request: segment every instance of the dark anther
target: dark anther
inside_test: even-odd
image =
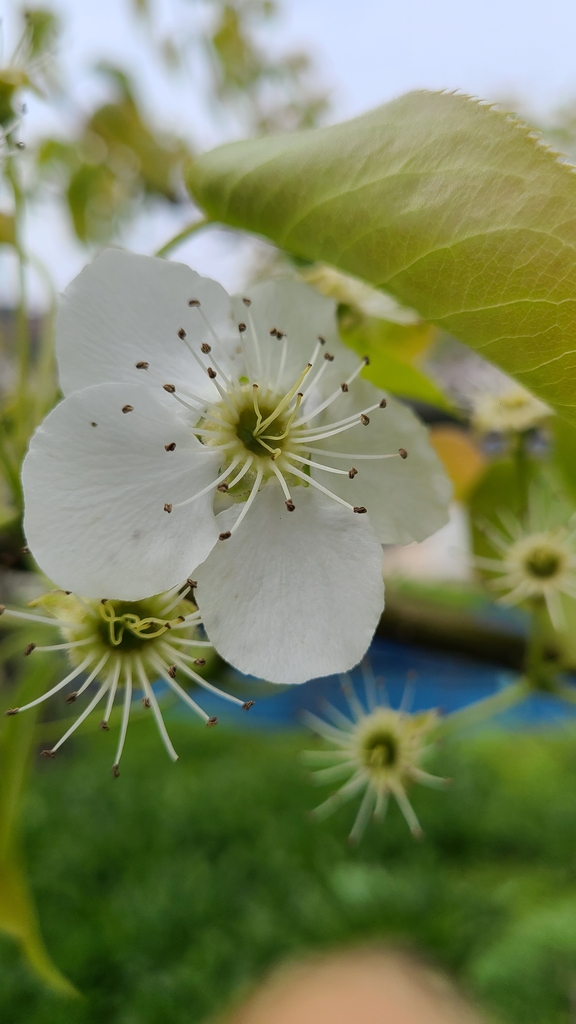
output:
[[[172,627],[171,626],[170,622],[165,622],[164,625],[167,630],[171,630]]]
[[[170,678],[175,679],[176,677],[176,665],[170,665],[168,669],[168,674]]]
[[[65,595],[69,596],[73,593],[70,591],[64,591]]]
[[[295,510],[295,505],[291,499],[290,500],[286,500],[285,503],[287,510],[290,512]]]
[[[207,373],[210,379],[215,379],[217,375],[216,371],[211,367],[207,367]]]
[[[228,488],[228,483],[224,481],[218,485],[216,489],[220,492],[224,493],[227,492]]]
[[[349,387],[347,383],[345,382],[341,384],[341,390],[343,393],[347,393],[349,391]]]
[[[101,599],[101,604],[103,605],[107,604],[108,600],[109,599]]]
[[[36,647],[37,646],[35,643],[31,642],[26,647],[24,651],[24,656],[29,656]]]
[[[360,420],[362,424],[366,426],[369,425],[370,421],[369,417],[366,415],[362,413],[360,416]]]
[[[350,479],[354,479],[355,476],[358,475],[358,470],[353,467],[349,470],[348,475]]]
[[[176,445],[175,441],[165,445],[164,447],[167,452],[171,452],[175,450],[176,449]]]
[[[319,341],[321,345],[323,345],[325,344],[325,340],[322,336],[318,336],[317,340]]]
[[[22,553],[25,554],[29,554],[30,552],[30,548],[26,545],[24,545],[21,549]]]
[[[244,333],[245,332],[247,328],[245,323],[242,322],[238,324],[238,329],[240,333]]]
[[[163,507],[165,512],[170,513],[172,512],[172,507],[173,507],[171,503],[165,503]]]
[[[177,618],[177,621],[182,622],[186,621],[185,620],[185,617],[181,615],[180,614]],[[195,584],[194,582],[194,586],[197,586],[196,582]]]
[[[147,370],[149,367],[149,363],[146,361],[140,361],[136,363],[136,368],[141,369]]]
[[[11,716],[15,715],[19,713],[19,708],[10,708],[5,711],[6,716]]]
[[[255,701],[251,700],[242,704],[242,709],[246,711],[250,710],[251,707],[255,705]]]
[[[53,758],[55,757],[55,753],[54,751],[45,749],[41,752],[41,756],[45,757],[46,758]]]
[[[20,141],[19,141],[17,142],[16,143],[16,148],[20,150],[24,150],[26,148],[26,144],[24,142]]]
[[[186,583],[191,589],[195,589],[198,586],[197,581],[190,578],[186,579]]]
[[[93,427],[97,427],[97,423],[93,421],[91,423],[92,428]]]
[[[186,339],[187,334],[184,328],[180,328],[177,333],[179,338],[182,340]]]
[[[101,730],[106,732],[109,731],[109,726],[107,720],[103,720],[99,723],[99,727]]]
[[[251,301],[250,299],[245,297],[242,301],[244,302],[243,303],[246,307],[250,307],[251,305]]]
[[[172,384],[165,384],[164,386],[163,384],[163,389],[169,393],[175,393],[176,389],[176,387]]]
[[[367,366],[370,364],[370,360],[368,356],[364,356],[362,361],[365,366]]]
[[[222,541],[228,539],[231,535],[231,531],[228,531],[220,533],[219,538]]]
[[[142,700],[143,707],[147,709],[151,707],[151,702],[149,698],[147,697],[143,697]]]
[[[194,659],[194,664],[198,666],[202,666],[206,665],[206,659],[202,658],[196,658],[198,659]]]
[[[324,359],[325,359],[330,362],[333,361],[334,361],[334,356],[331,354],[327,352],[325,352],[324,355]]]
[[[408,454],[406,450],[402,448],[401,447],[398,451],[398,452],[402,459],[406,459],[408,456]]]
[[[192,299],[188,301],[188,305],[191,307],[200,307],[201,304],[199,299]]]
[[[207,727],[214,726],[218,724],[218,717],[214,716],[207,719],[206,724]]]
[[[353,511],[358,514],[363,514],[367,512],[367,511],[366,507],[362,506],[357,506],[355,507],[354,507]]]
[[[276,327],[274,327],[269,330],[269,335],[273,337],[277,335],[278,332]]]
[[[114,764],[111,769],[114,778],[118,778],[120,774],[118,765]]]
[[[386,408],[387,404],[387,400],[384,398],[380,401],[379,406],[381,408]]]
[[[211,347],[207,342],[203,342],[201,346],[201,351],[203,354],[207,354],[211,352]]]
[[[279,330],[277,330],[276,333],[276,338],[279,340],[281,340],[286,336],[285,333]]]
[[[75,702],[77,698],[78,694],[78,691],[74,691],[70,693],[65,697],[66,704],[71,704]]]
[[[126,404],[122,409],[122,413],[126,414],[126,413],[132,412],[134,408],[131,404]]]

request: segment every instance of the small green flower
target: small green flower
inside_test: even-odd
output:
[[[360,794],[364,794],[349,837],[351,843],[359,843],[370,817],[383,820],[391,794],[395,798],[414,838],[422,838],[422,830],[406,792],[414,782],[439,788],[447,784],[447,780],[428,774],[419,764],[431,747],[429,737],[439,718],[435,709],[410,715],[402,706],[397,711],[386,704],[377,703],[374,682],[366,672],[366,711],[348,678],[344,676],[342,684],[349,703],[352,719],[348,718],[329,703],[325,709],[333,725],[307,712],[306,721],[313,730],[337,748],[333,750],[306,751],[306,763],[327,765],[314,773],[314,781],[320,785],[345,778],[345,783],[312,813],[317,817],[324,818],[345,802]]]
[[[63,641],[45,647],[30,642],[24,652],[27,657],[35,650],[66,651],[72,670],[49,691],[23,707],[9,709],[6,713],[12,716],[41,703],[80,677],[85,677],[79,688],[66,694],[66,703],[73,704],[94,681],[100,684],[97,691],[75,722],[51,749],[43,752],[50,758],[106,696],[106,705],[100,728],[106,730],[118,690],[124,689],[123,709],[118,747],[112,770],[116,777],[125,741],[134,689],[141,689],[143,705],[152,709],[162,740],[173,761],[178,758],[167,732],[152,684],[160,678],[210,726],[217,724],[217,718],[208,716],[175,679],[178,671],[191,681],[247,709],[253,705],[220,690],[192,668],[206,665],[205,649],[213,646],[199,632],[202,623],[199,611],[185,598],[193,591],[194,581],[188,580],[185,585],[145,600],[132,602],[103,599],[88,599],[59,590],[48,593],[31,602],[30,607],[39,608],[48,614],[9,609],[0,604],[0,613],[10,618],[53,626],[58,629]]]
[[[529,430],[539,426],[552,415],[552,410],[546,405],[519,385],[511,385],[508,389],[498,394],[482,394],[475,400],[472,420],[473,426],[480,433],[517,433]]]

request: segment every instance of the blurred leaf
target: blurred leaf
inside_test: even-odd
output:
[[[16,240],[15,229],[15,221],[13,216],[1,213],[0,214],[0,245],[4,244],[15,245]]]
[[[229,144],[202,156],[191,167],[188,180],[192,196],[213,219],[266,236],[285,249],[307,259],[326,261],[391,293],[426,319],[474,347],[575,423],[576,360],[573,340],[576,329],[576,175],[534,137],[534,133],[508,115],[460,95],[421,91],[408,94],[349,122],[316,131]]]
[[[79,994],[53,964],[43,944],[29,887],[22,863],[22,856],[18,836],[18,819],[24,784],[34,743],[37,708],[23,714],[3,719],[0,740],[2,771],[0,775],[0,928],[19,943],[31,966],[42,981],[54,991],[62,995],[72,996]],[[47,660],[40,658],[32,665],[27,665],[25,675],[12,698],[17,706],[27,703],[49,687],[55,668]],[[3,644],[2,654],[5,658],[12,646],[9,640]]]
[[[441,460],[454,486],[454,497],[459,500],[465,499],[473,486],[477,484],[486,467],[486,458],[468,434],[456,427],[448,426],[437,426],[431,428],[429,435],[430,442]]]
[[[394,394],[428,403],[447,410],[451,409],[451,405],[438,387],[418,369],[410,364],[410,353],[416,353],[429,345],[434,329],[425,324],[402,325],[381,320],[365,318],[358,320],[353,327],[346,327],[346,316],[341,321],[340,331],[343,341],[361,356],[367,356],[370,361],[363,375],[375,385]]]

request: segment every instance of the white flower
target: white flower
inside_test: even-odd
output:
[[[39,704],[85,675],[81,686],[65,695],[66,704],[74,703],[95,680],[99,685],[97,691],[74,723],[51,749],[42,752],[50,758],[106,696],[106,705],[100,728],[106,732],[117,693],[124,690],[122,717],[118,746],[112,770],[116,777],[119,773],[118,766],[125,742],[134,690],[141,690],[144,707],[152,709],[164,745],[173,761],[178,758],[167,732],[152,684],[160,678],[209,725],[215,725],[218,719],[208,716],[176,680],[177,672],[188,680],[248,710],[253,701],[245,702],[218,689],[194,669],[206,664],[205,649],[213,646],[198,633],[202,618],[196,608],[185,600],[196,581],[187,581],[185,585],[140,602],[126,602],[88,599],[61,591],[50,592],[31,602],[29,607],[38,608],[48,614],[0,607],[0,616],[56,628],[63,640],[48,646],[29,643],[24,652],[27,657],[34,651],[66,651],[72,668],[70,672],[46,693],[22,707],[9,709],[6,714],[15,715]]]
[[[498,394],[482,394],[475,399],[472,420],[473,426],[481,433],[497,432],[505,433],[526,431],[538,426],[552,415],[552,409],[518,385],[512,385]]]
[[[368,317],[372,317],[404,325],[421,323],[420,318],[416,312],[406,307],[399,305],[393,297],[386,293],[370,286],[360,279],[344,273],[324,264],[316,264],[301,272],[302,278],[318,289],[321,293],[335,299],[339,303],[355,307]]]
[[[576,598],[576,525],[548,525],[541,509],[537,509],[533,500],[529,507],[527,527],[523,526],[511,513],[502,512],[499,516],[504,530],[499,530],[489,523],[483,524],[482,529],[492,545],[500,554],[499,558],[475,557],[475,563],[478,568],[497,574],[499,578],[489,580],[489,585],[494,589],[506,591],[498,600],[502,603],[512,605],[533,599],[545,601],[553,625],[557,630],[566,627],[561,594]]]
[[[180,265],[109,249],[86,268],[65,292],[56,329],[61,385],[67,397],[50,415],[34,437],[23,471],[28,543],[45,572],[61,586],[79,592],[137,599],[170,587],[194,570],[205,625],[218,652],[242,671],[278,682],[293,682],[348,669],[358,662],[370,641],[383,606],[380,544],[421,540],[446,522],[449,484],[419,422],[405,406],[389,400],[359,376],[364,364],[337,339],[334,303],[301,283],[275,280],[255,287],[249,296],[231,300],[219,285]]]
[[[422,830],[407,796],[407,790],[414,782],[441,788],[449,781],[426,773],[419,765],[431,746],[428,740],[438,721],[437,713],[433,710],[412,714],[377,703],[374,682],[368,669],[365,674],[367,711],[360,702],[349,679],[341,680],[352,715],[351,720],[327,702],[327,712],[333,725],[307,712],[306,720],[313,730],[338,749],[331,751],[308,751],[305,756],[308,763],[326,765],[313,774],[316,784],[327,784],[346,778],[344,784],[313,812],[316,817],[324,818],[345,802],[363,793],[363,797],[349,837],[351,844],[359,841],[371,816],[380,820],[384,819],[390,795],[395,798],[413,835],[420,839]]]

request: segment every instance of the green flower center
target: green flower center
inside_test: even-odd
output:
[[[384,731],[378,731],[367,738],[363,743],[363,755],[365,766],[371,769],[375,769],[392,768],[397,762],[399,754],[399,746],[397,738],[392,733]]]
[[[556,575],[561,567],[562,561],[560,554],[555,550],[544,545],[532,549],[525,561],[525,567],[528,572],[539,579],[548,579]]]
[[[286,434],[287,422],[284,417],[277,417],[263,430],[261,424],[274,414],[274,406],[260,406],[260,417],[253,406],[246,406],[241,412],[235,427],[236,434],[246,450],[252,454],[270,459],[271,455],[270,449],[281,449],[287,437],[281,436]]]
[[[144,645],[164,634],[170,627],[168,620],[157,616],[158,608],[154,603],[112,601],[108,600],[100,604],[101,619],[98,624],[98,631],[103,644],[119,652],[132,652],[141,650]]]

